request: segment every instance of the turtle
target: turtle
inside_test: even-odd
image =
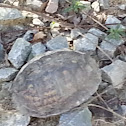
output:
[[[22,113],[29,116],[34,117],[44,118],[59,115],[63,113],[67,112],[87,101],[96,91],[101,81],[101,73],[98,66],[96,62],[92,57],[85,53],[77,51],[65,50],[58,50],[56,51],[49,51],[34,58],[27,63],[22,67],[14,80],[11,88],[13,95],[13,100],[16,105],[16,109],[20,111]]]

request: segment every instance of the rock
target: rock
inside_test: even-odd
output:
[[[34,25],[40,26],[44,26],[44,24],[40,19],[36,18],[34,18],[32,22]]]
[[[5,57],[3,45],[0,43],[0,62],[3,62],[4,60],[4,55]]]
[[[126,116],[126,105],[121,105],[122,111],[124,116]]]
[[[88,108],[84,108],[83,110],[78,110],[71,112],[66,113],[61,115],[59,123],[59,126],[92,126],[91,121],[92,114],[91,113]]]
[[[12,87],[12,82],[11,81],[9,82],[0,82],[0,106],[2,104],[2,100],[5,99],[9,98],[10,96],[11,98],[11,93],[9,92],[11,85]],[[2,110],[1,108],[0,111]]]
[[[68,44],[67,39],[64,37],[59,35],[59,36],[56,37],[47,42],[46,45],[49,50],[55,50],[59,49],[68,48],[69,47]]]
[[[39,31],[41,32],[37,32],[34,36],[32,42],[33,43],[35,43],[43,40],[46,35],[43,31]]]
[[[116,29],[118,25],[119,27],[119,29],[125,29],[126,27],[121,24],[121,21],[114,16],[112,15],[108,15],[105,23],[108,28]],[[110,25],[111,23],[113,25]],[[108,23],[109,25],[107,25]]]
[[[100,12],[100,5],[98,1],[94,1],[96,2],[93,2],[91,6],[94,10],[94,11],[99,12]]]
[[[96,28],[92,28],[87,32],[90,33],[91,33],[99,38],[103,38],[101,39],[105,38],[105,37],[107,34]]]
[[[14,68],[1,68],[0,71],[0,82],[9,81],[13,80],[15,77],[18,71],[19,70],[17,70]]]
[[[126,4],[122,4],[118,6],[119,8],[120,9],[124,11],[126,10]]]
[[[19,19],[17,20],[22,19],[24,19],[24,17],[23,17],[21,12],[19,10],[12,8],[8,8],[0,7],[0,12],[1,10],[0,17],[0,30],[3,30],[7,28],[7,26],[9,26],[13,25],[12,19],[13,20]],[[16,23],[14,27],[18,29],[16,26],[17,26]]]
[[[76,28],[72,29],[71,30],[71,34],[70,35],[72,39],[75,39],[82,33],[80,29]]]
[[[123,83],[124,84],[126,76],[126,63],[120,60],[117,60],[115,61],[111,64],[102,68],[101,71],[102,69],[102,77],[104,81],[111,83],[114,87],[114,88],[118,88],[122,87]]]
[[[25,116],[21,114],[14,109],[14,105],[12,101],[12,95],[10,91],[10,89],[12,85],[12,83],[10,82],[3,82],[5,83],[0,83],[0,126],[26,126],[28,125],[30,121],[30,117],[29,116]]]
[[[126,24],[126,17],[125,17],[122,22]]]
[[[121,102],[122,100],[124,104],[126,101],[126,86],[124,84],[123,86],[123,90],[122,88],[118,94],[118,97]]]
[[[51,29],[52,38],[53,37],[55,37],[59,35],[60,34],[59,30],[61,29],[58,28],[55,28]]]
[[[61,36],[65,36],[68,42],[72,41],[72,39],[70,35],[70,32],[69,31],[65,31],[59,34],[63,35]]]
[[[32,44],[32,49],[28,59],[30,60],[31,59],[34,57],[43,53],[46,51],[46,47],[42,44],[41,43],[40,41],[39,43],[37,43],[33,45]]]
[[[28,125],[30,121],[30,117],[29,116],[25,116],[17,112],[13,111],[6,111],[4,112],[0,112],[0,126],[27,126]]]
[[[41,5],[44,3],[42,1],[38,0],[24,0],[26,1],[25,4],[27,6],[33,10],[35,10],[38,11],[36,10],[40,11]]]
[[[104,9],[108,9],[109,7],[109,0],[99,0],[100,6]]]
[[[106,86],[107,88],[109,84],[106,82],[101,82],[99,86],[99,90],[102,90],[106,88]]]
[[[23,18],[22,14],[19,10],[12,8],[8,8],[0,7],[1,12],[0,15],[0,20],[4,20],[11,19]]]
[[[80,11],[84,12],[82,11],[86,12],[90,12],[88,11],[91,10],[91,2],[87,1],[83,1],[81,0],[80,3],[84,5],[85,8]]]
[[[125,54],[121,54],[117,56],[117,58],[125,62],[126,62],[126,55]]]
[[[98,37],[95,36],[90,33],[88,33],[84,35],[84,37],[73,41],[74,50],[85,52],[90,52],[92,55],[94,53],[98,44]]]
[[[37,31],[38,30],[29,30],[24,34],[23,38],[27,41],[32,41],[34,36],[35,33],[36,35]]]
[[[124,43],[124,40],[120,39],[122,40],[110,39],[107,37],[106,36],[105,40],[103,40],[100,46],[101,49],[108,55],[112,58],[114,58],[115,54],[115,52],[118,46]],[[108,57],[99,50],[98,51],[98,56],[102,59],[107,59],[108,61]]]
[[[12,101],[12,95],[10,91],[11,85],[12,87],[12,82],[4,82],[0,83],[0,113],[3,111],[4,112],[8,110],[12,110],[14,108],[12,104],[13,104]]]
[[[59,0],[49,0],[48,4],[45,10],[46,12],[51,13],[55,13],[57,11],[58,7]]]
[[[17,68],[17,69],[21,67],[25,62],[31,50],[31,44],[29,42],[22,38],[18,38],[15,42],[10,51],[8,55],[9,62],[10,61],[13,65],[13,66]]]
[[[66,3],[66,1],[64,0],[59,0],[59,3],[60,7],[63,7],[61,8],[65,7]]]

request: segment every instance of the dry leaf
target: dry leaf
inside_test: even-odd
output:
[[[43,38],[47,35],[45,34],[41,31],[35,34],[33,39],[32,42],[37,42],[43,40]]]

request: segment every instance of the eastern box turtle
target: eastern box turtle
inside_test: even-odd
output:
[[[16,104],[18,109],[25,114],[35,117],[41,117],[43,118],[55,115],[61,114],[72,109],[72,108],[76,107],[84,102],[93,94],[94,94],[98,87],[100,83],[101,79],[101,73],[94,59],[92,58],[88,55],[80,52],[64,50],[58,50],[60,51],[50,52],[50,51],[42,55],[38,56],[34,58],[25,65],[22,68],[16,77],[13,83],[12,87],[13,95],[13,99]]]

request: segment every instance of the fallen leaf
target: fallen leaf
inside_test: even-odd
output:
[[[39,41],[39,43],[42,39],[43,41],[43,38],[47,35],[45,34],[41,31],[37,33],[34,35],[34,37],[32,41],[34,43]]]

